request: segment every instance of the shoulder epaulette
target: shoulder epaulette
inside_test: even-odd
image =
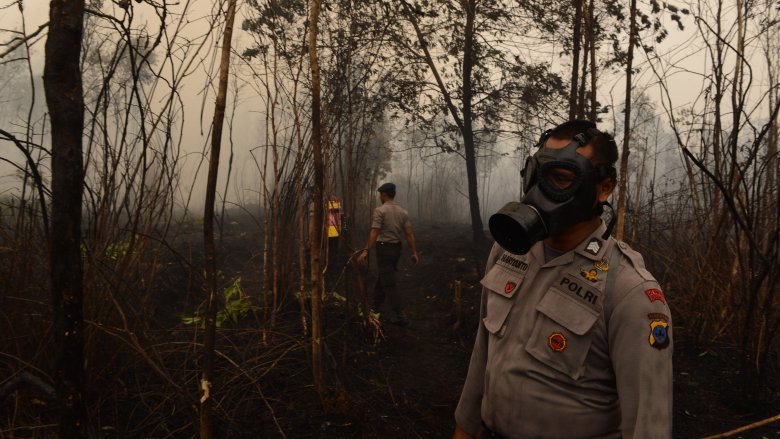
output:
[[[655,279],[653,275],[645,268],[645,264],[643,258],[640,253],[634,250],[626,243],[622,241],[616,240],[617,245],[622,254],[628,258],[632,266],[643,279],[649,281],[654,281]]]

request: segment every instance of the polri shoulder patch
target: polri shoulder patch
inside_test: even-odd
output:
[[[653,320],[650,324],[649,344],[654,348],[661,350],[668,347],[670,340],[668,332],[669,327],[668,323],[661,320]]]

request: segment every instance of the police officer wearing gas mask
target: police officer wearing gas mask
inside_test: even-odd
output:
[[[524,198],[508,204],[489,219],[489,227],[496,242],[490,254],[484,278],[478,330],[467,376],[455,414],[456,426],[454,438],[672,438],[672,319],[665,297],[655,278],[646,270],[642,256],[627,245],[609,236],[612,223],[608,226],[601,219],[602,208],[615,188],[617,148],[611,136],[598,130],[592,122],[574,120],[544,132],[534,155],[527,160],[523,175]]]

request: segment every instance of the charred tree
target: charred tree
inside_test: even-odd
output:
[[[472,102],[474,95],[472,87],[472,71],[476,62],[474,53],[475,41],[476,0],[469,0],[464,3],[466,15],[466,22],[464,34],[464,47],[462,77],[463,121],[463,136],[467,173],[469,200],[473,239],[477,244],[485,241],[484,227],[481,218],[477,184],[477,170],[475,140],[473,125]]]
[[[406,16],[414,28],[420,46],[423,52],[425,61],[434,77],[447,108],[463,138],[467,173],[471,223],[474,242],[481,243],[486,240],[480,210],[477,183],[477,170],[472,108],[473,91],[472,86],[473,80],[472,71],[475,66],[476,59],[474,54],[475,40],[476,0],[469,0],[462,3],[465,10],[464,44],[461,93],[462,93],[462,117],[455,105],[451,96],[428,48],[428,43],[417,21],[416,13],[406,2],[402,3]]]
[[[597,42],[594,11],[595,7],[595,0],[589,0],[588,9],[588,32],[590,36],[590,48],[589,52],[590,56],[590,102],[588,115],[588,119],[595,123],[597,121],[598,105],[596,93],[597,87],[597,64],[596,60]]]
[[[214,437],[213,430],[213,365],[214,359],[217,304],[219,299],[218,290],[216,262],[216,254],[214,238],[214,211],[216,196],[216,190],[221,142],[225,111],[228,79],[229,75],[231,43],[236,6],[236,0],[229,0],[228,5],[221,54],[218,88],[213,119],[210,159],[207,182],[203,224],[205,265],[204,269],[207,294],[207,301],[203,348],[203,361],[201,382],[200,433],[201,439],[210,439]]]
[[[572,47],[572,60],[571,81],[569,99],[569,120],[574,119],[579,111],[580,103],[578,102],[580,50],[581,42],[582,15],[582,0],[572,0],[575,13],[573,26]]]
[[[630,28],[629,35],[629,44],[626,65],[626,88],[624,118],[624,131],[621,158],[617,212],[617,221],[615,235],[618,240],[622,240],[624,235],[627,182],[628,173],[627,172],[630,140],[631,136],[631,100],[632,78],[633,51],[637,38],[637,32],[636,17],[637,13],[636,0],[631,0],[629,23]]]
[[[83,188],[82,135],[84,120],[84,105],[80,61],[81,41],[83,32],[84,0],[52,0],[50,7],[50,25],[45,50],[44,82],[46,99],[51,122],[52,154],[52,206],[50,254],[51,272],[51,297],[56,355],[55,372],[55,385],[60,405],[59,437],[66,439],[84,437],[86,422],[84,378],[84,340],[82,264],[80,247],[81,241],[81,212]]]
[[[323,394],[326,386],[324,368],[322,321],[322,295],[324,286],[322,276],[323,218],[324,208],[323,197],[324,175],[324,165],[322,147],[321,105],[320,92],[320,74],[318,60],[317,39],[320,8],[320,0],[312,0],[310,8],[309,31],[309,58],[311,71],[312,103],[312,129],[311,142],[314,160],[314,177],[312,218],[311,222],[310,237],[311,271],[311,289],[312,358],[313,384],[319,393]]]

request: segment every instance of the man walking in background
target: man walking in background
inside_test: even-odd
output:
[[[528,159],[523,175],[524,200],[510,203],[490,218],[489,225],[496,242],[489,258],[483,284],[479,326],[466,379],[455,415],[456,427],[454,438],[609,438],[646,438],[667,439],[672,437],[672,319],[665,297],[654,277],[645,268],[642,256],[623,242],[614,240],[599,214],[615,187],[617,148],[611,136],[598,130],[592,122],[576,120],[564,123],[542,135],[537,153]]]
[[[378,276],[374,291],[374,308],[377,312],[385,300],[393,313],[388,322],[407,327],[409,321],[403,310],[404,302],[401,294],[397,287],[395,273],[401,253],[401,239],[404,235],[411,251],[411,262],[416,265],[419,261],[415,240],[407,211],[399,205],[394,202],[397,187],[392,183],[385,183],[378,188],[381,205],[373,210],[371,228],[366,246],[361,252],[357,260],[359,264],[365,264],[371,248],[376,244],[376,251],[378,270]]]

